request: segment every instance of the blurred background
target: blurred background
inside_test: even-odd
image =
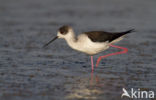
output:
[[[156,53],[155,55],[156,47],[156,5],[156,0],[0,0],[0,100],[67,100],[121,100],[122,88],[129,90],[132,88],[144,90],[152,90],[156,92]],[[130,51],[126,54],[113,56],[102,60],[98,68],[96,68],[94,73],[91,73],[90,57],[82,53],[77,52],[71,49],[64,40],[58,40],[44,49],[41,47],[51,39],[56,36],[58,28],[63,25],[70,25],[78,35],[81,32],[96,30],[115,31],[124,31],[133,28],[137,31],[131,34],[128,34],[125,39],[118,43],[117,45],[125,47]],[[95,61],[101,55],[117,51],[116,49],[112,48],[93,57]],[[122,100],[129,100],[126,97]]]

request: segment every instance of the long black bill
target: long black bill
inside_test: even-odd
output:
[[[59,37],[57,36],[51,40],[43,46],[43,48],[47,46]]]

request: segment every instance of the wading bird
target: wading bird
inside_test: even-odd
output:
[[[129,31],[119,32],[111,32],[99,31],[95,31],[85,32],[81,34],[76,37],[74,32],[72,28],[69,26],[66,25],[61,27],[58,30],[57,36],[50,41],[42,47],[45,47],[55,40],[59,38],[61,38],[65,39],[68,45],[73,49],[87,54],[91,56],[91,58],[92,72],[94,69],[93,59],[93,55],[94,55],[103,51],[107,49],[111,46],[112,47],[118,48],[124,50],[122,51],[113,53],[102,56],[99,57],[97,61],[96,66],[97,67],[99,63],[102,58],[105,58],[109,56],[125,53],[129,50],[126,48],[114,45],[111,45],[122,40],[124,36],[128,33],[130,33],[134,31],[134,29],[128,30]]]

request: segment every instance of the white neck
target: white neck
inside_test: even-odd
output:
[[[67,34],[69,35],[65,37],[65,39],[70,47],[74,49],[77,49],[78,48],[77,44],[77,40],[73,31],[71,31],[71,32]]]

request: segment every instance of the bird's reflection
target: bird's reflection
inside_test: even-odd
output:
[[[102,98],[102,100],[114,99],[116,98],[121,99],[121,95],[120,97],[122,91],[122,87],[125,87],[125,83],[122,77],[118,76],[118,72],[109,71],[107,72],[101,72],[101,74],[99,70],[99,72],[91,72],[90,74],[86,74],[90,76],[89,77],[84,75],[80,78],[77,77],[76,79],[76,83],[74,83],[68,84],[67,88],[66,88],[68,92],[66,96],[66,97],[68,100],[72,99],[79,99],[92,100],[96,100]],[[75,79],[74,80],[75,82]]]
[[[98,85],[99,81],[100,81],[98,75],[94,75],[94,72],[91,72],[90,82],[90,86],[94,85]]]
[[[101,91],[100,88],[96,87],[101,85],[98,85],[98,84],[100,80],[98,76],[99,75],[94,75],[93,71],[92,73],[91,71],[90,78],[87,79],[88,81],[87,80],[86,82],[86,78],[84,78],[80,80],[79,79],[79,84],[75,87],[77,88],[72,89],[72,92],[65,97],[68,99],[81,99],[92,100],[96,100],[99,94],[100,95],[102,93],[102,89]]]

